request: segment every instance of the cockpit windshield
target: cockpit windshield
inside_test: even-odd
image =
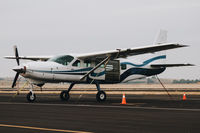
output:
[[[75,58],[69,55],[65,55],[63,56],[57,56],[49,59],[48,61],[52,61],[63,65],[67,65]]]

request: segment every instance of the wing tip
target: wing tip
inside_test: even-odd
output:
[[[15,59],[15,57],[13,56],[5,56],[2,58],[9,59]]]
[[[194,64],[186,63],[188,64],[184,64],[187,66],[197,66]]]
[[[181,44],[176,44],[177,46],[182,47],[189,47],[189,45]]]
[[[161,45],[169,45],[177,47],[189,47],[191,45],[187,45],[178,43],[164,43]]]

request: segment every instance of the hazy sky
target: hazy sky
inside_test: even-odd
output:
[[[159,77],[172,78],[199,79],[200,71],[200,61],[199,57],[200,53],[200,0],[140,0],[59,0],[0,0],[0,69],[0,77],[10,77],[15,75],[15,72],[10,69],[16,65],[16,60],[8,60],[1,58],[6,55],[14,55],[13,48],[13,44],[18,46],[20,55],[47,55],[75,53],[82,53],[115,49],[120,48],[140,47],[152,44],[159,29],[164,29],[168,30],[168,38],[169,42],[177,42],[189,45],[191,47],[172,50],[167,52],[168,63],[192,63],[198,66],[193,67],[173,68],[168,69]]]

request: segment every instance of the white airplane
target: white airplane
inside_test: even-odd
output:
[[[157,75],[165,71],[167,67],[187,66],[191,66],[191,64],[169,64],[159,63],[166,60],[166,55],[159,52],[161,51],[188,46],[176,43],[167,43],[167,31],[161,30],[154,45],[138,48],[120,49],[109,51],[96,53],[86,54],[78,56],[70,55],[63,55],[51,57],[47,57],[41,56],[42,57],[30,56],[19,56],[17,47],[14,45],[15,56],[5,56],[5,58],[10,59],[16,59],[18,65],[12,69],[17,72],[12,85],[12,89],[16,84],[16,82],[19,76],[20,75],[27,79],[32,86],[29,91],[30,91],[27,95],[27,100],[31,102],[35,101],[36,97],[33,91],[33,84],[41,87],[46,83],[53,83],[66,82],[71,83],[68,89],[61,92],[60,95],[61,100],[67,101],[70,97],[69,93],[72,88],[75,84],[83,83],[88,84],[96,84],[98,92],[96,96],[97,101],[101,102],[106,100],[106,93],[100,89],[100,84],[106,84],[121,83],[126,82],[132,80],[144,78],[150,76]],[[151,52],[152,56],[149,59],[142,62],[143,63],[138,64],[131,62],[126,59],[128,57],[137,55],[146,54]],[[19,59],[29,60],[33,61],[24,64],[20,64]]]

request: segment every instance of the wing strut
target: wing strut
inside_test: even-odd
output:
[[[170,98],[172,99],[172,97],[169,93],[168,91],[163,84],[157,75],[155,75],[157,79],[164,89],[167,93]]]
[[[110,60],[110,56],[107,56],[104,60],[97,65],[91,70],[80,79],[81,80],[82,80],[94,71],[98,68],[103,64],[106,62],[107,62]],[[106,64],[107,64],[108,63],[106,63]]]

